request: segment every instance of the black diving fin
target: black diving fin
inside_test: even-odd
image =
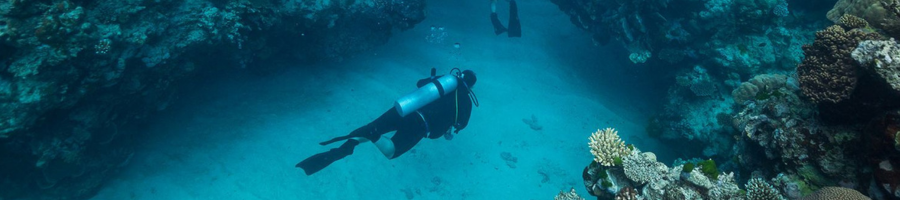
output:
[[[516,0],[511,0],[510,3],[510,14],[507,33],[508,37],[521,37],[521,25],[519,20],[518,13],[517,5],[515,1]]]
[[[307,175],[311,175],[323,169],[334,162],[352,154],[355,146],[359,144],[359,142],[355,140],[349,140],[337,148],[332,149],[326,152],[320,153],[307,158],[295,165],[295,167],[302,168]]]

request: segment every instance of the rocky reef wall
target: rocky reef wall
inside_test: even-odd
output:
[[[72,0],[12,0],[0,2],[0,161],[0,199],[82,199],[90,196],[118,168],[126,165],[133,154],[134,136],[119,127],[133,125],[155,111],[165,109],[173,98],[179,83],[197,74],[226,67],[245,68],[249,71],[265,73],[274,69],[319,60],[338,60],[386,42],[393,31],[409,29],[424,19],[424,0],[370,0],[342,1],[320,0],[104,0],[94,1]]]

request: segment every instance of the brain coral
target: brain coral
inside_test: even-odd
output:
[[[869,200],[871,199],[857,191],[852,189],[840,187],[825,187],[813,193],[808,196],[801,198],[801,200],[830,200],[834,199],[849,200]]]

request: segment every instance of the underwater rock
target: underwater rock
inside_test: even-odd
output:
[[[501,157],[505,162],[507,166],[514,169],[516,168],[516,164],[518,159],[510,153],[508,152],[502,152],[500,155]]]
[[[542,126],[538,124],[538,121],[535,115],[531,115],[531,117],[530,119],[526,118],[523,118],[522,121],[526,124],[533,130],[537,131],[542,130],[543,127]]]

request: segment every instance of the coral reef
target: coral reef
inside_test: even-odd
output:
[[[592,33],[595,44],[606,44],[611,40],[619,41],[631,53],[627,56],[634,63],[651,63],[657,56],[660,60],[676,64],[688,59],[702,63],[714,63],[716,68],[722,67],[739,73],[756,73],[771,70],[783,70],[793,68],[802,58],[799,47],[811,39],[805,34],[819,28],[805,20],[805,12],[792,12],[788,2],[784,0],[741,1],[721,0],[624,1],[560,0],[552,0],[561,10],[568,14],[573,24]]]
[[[589,137],[590,141],[588,144],[594,157],[594,160],[604,166],[613,166],[615,158],[621,159],[629,155],[630,151],[626,147],[624,143],[618,135],[616,130],[611,128],[607,128],[602,130],[598,130]]]
[[[653,136],[665,139],[685,139],[698,142],[707,145],[703,152],[703,156],[711,156],[726,152],[731,141],[729,134],[720,134],[730,132],[729,122],[723,123],[731,120],[719,120],[724,116],[728,116],[732,112],[731,100],[723,97],[724,89],[730,87],[710,74],[705,67],[695,65],[692,70],[684,70],[675,77],[675,84],[669,88],[667,96],[668,100],[665,104],[664,112],[657,114],[651,121],[653,127],[648,126],[648,132]]]
[[[839,0],[827,14],[826,17],[830,20],[836,23],[840,23],[843,16],[847,14],[857,16],[869,22],[874,27],[880,29],[889,29],[890,27],[900,25],[900,19],[894,18],[892,13],[882,4],[883,0]]]
[[[288,60],[314,61],[324,59],[338,59],[385,42],[395,28],[405,30],[424,19],[424,0],[415,0],[374,3],[370,1],[224,1],[122,0],[80,1],[60,0],[32,1],[0,1],[0,89],[0,157],[4,162],[4,171],[0,171],[0,199],[80,199],[91,195],[115,169],[128,163],[133,152],[130,134],[117,128],[137,123],[147,115],[166,108],[174,93],[182,81],[199,73],[224,68],[244,68],[249,71],[261,73],[276,67],[286,67],[281,62]]]
[[[656,156],[651,152],[642,152],[635,147],[629,155],[624,158],[621,165],[611,166],[603,166],[593,162],[584,169],[583,177],[587,188],[591,195],[604,199],[723,199],[740,199],[740,190],[735,182],[733,173],[718,174],[718,170],[705,170],[715,172],[718,179],[708,176],[701,168],[708,167],[715,168],[713,162],[705,162],[711,164],[701,164],[699,168],[695,168],[688,174],[683,173],[684,169],[682,166],[668,167],[664,164],[656,160]],[[607,184],[596,184],[602,182]]]

